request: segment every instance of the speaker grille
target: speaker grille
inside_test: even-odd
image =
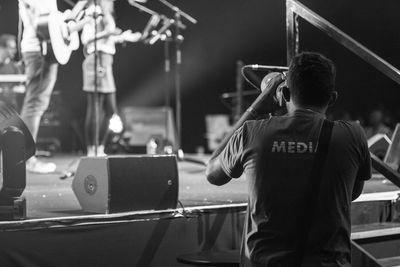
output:
[[[176,160],[175,156],[147,156],[122,156],[108,157],[109,170],[110,176],[110,187],[109,212],[113,213],[117,212],[137,210],[160,210],[176,208],[178,196],[178,173]]]

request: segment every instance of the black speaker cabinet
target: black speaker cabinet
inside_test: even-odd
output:
[[[176,208],[178,197],[178,173],[176,157],[171,155],[126,155],[122,156],[92,157],[82,158],[78,167],[72,186],[74,192],[83,210],[88,212],[101,213],[110,213],[130,211],[149,210],[160,210]]]

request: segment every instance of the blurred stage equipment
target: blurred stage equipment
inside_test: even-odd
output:
[[[242,113],[243,105],[243,96],[244,84],[245,80],[243,75],[241,75],[241,71],[244,67],[244,63],[240,60],[236,62],[236,89],[237,97],[231,100],[235,100],[233,104],[234,107],[232,117],[234,122],[235,122],[239,119],[243,112]]]
[[[230,129],[229,116],[230,115],[222,114],[209,114],[205,116],[206,126],[206,135],[205,135],[207,140],[208,148],[210,151],[214,151],[219,145],[220,143],[223,139],[226,133],[228,133]]]
[[[98,157],[90,157],[82,158],[78,167],[72,186],[74,192],[83,210],[87,212],[102,213],[110,213],[130,211],[149,210],[159,210],[172,209],[176,208],[178,197],[178,174],[176,157],[171,155],[147,156],[144,155],[140,156],[120,156]]]
[[[182,58],[181,45],[184,40],[183,36],[180,32],[182,25],[182,17],[191,23],[196,25],[197,20],[185,12],[184,12],[177,7],[165,0],[158,0],[163,4],[171,9],[174,13],[174,20],[173,41],[175,45],[174,47],[175,61],[175,119],[177,131],[177,139],[180,149],[181,147],[182,120],[181,109],[181,70]]]
[[[174,22],[174,20],[169,18],[166,16],[150,9],[138,3],[134,0],[127,1],[133,6],[144,12],[149,14],[151,16],[145,27],[142,32],[142,40],[145,44],[149,44],[151,45],[155,44],[159,40],[163,40],[165,37],[165,35],[171,35],[169,28]],[[157,28],[162,20],[162,25],[158,30]]]
[[[26,75],[22,74],[0,74],[0,83],[22,83],[26,81]]]
[[[400,173],[400,123],[397,123],[388,149],[386,154],[384,158],[384,162],[393,169]]]
[[[5,103],[0,101],[0,147],[1,153],[0,157],[2,185],[0,192],[0,220],[9,220],[24,219],[26,215],[26,201],[24,197],[21,197],[26,185],[26,170],[25,161],[35,154],[35,143],[28,129],[15,111],[10,106]]]
[[[368,139],[368,147],[370,152],[374,154],[379,158],[383,161],[384,159],[387,154],[388,149],[392,142],[389,137],[385,134],[377,134]]]
[[[169,150],[173,151],[176,146],[176,134],[174,130],[174,123],[172,109],[168,107],[123,107],[121,113],[125,122],[126,128],[123,134],[123,138],[125,141],[125,145],[126,152],[139,153],[146,153],[146,146],[151,140],[155,141],[157,146],[156,150],[156,154],[163,154],[168,152],[166,150],[169,146]]]
[[[64,116],[67,114],[66,110],[60,90],[54,90],[51,94],[50,102],[48,107],[42,116],[40,123],[40,129],[37,136],[36,141],[36,155],[49,156],[53,153],[59,151],[63,148],[67,148],[70,142],[71,138],[71,134],[68,122]]]
[[[26,80],[26,75],[22,74],[0,74],[0,99],[5,102],[12,105],[12,107],[19,111],[21,104],[23,100],[23,95],[25,92],[25,87],[24,83]]]
[[[180,32],[182,29],[186,29],[186,25],[182,24],[182,18],[184,18],[192,24],[196,24],[197,20],[187,13],[165,0],[158,0],[163,4],[174,12],[174,17],[173,19],[149,9],[139,4],[134,0],[128,0],[129,3],[140,10],[152,15],[152,17],[145,28],[143,35],[146,39],[142,41],[151,45],[160,40],[164,41],[165,61],[165,71],[167,78],[167,84],[169,85],[169,81],[173,79],[168,77],[171,76],[170,51],[170,43],[173,42],[174,46],[175,66],[174,70],[175,104],[175,117],[177,136],[177,140],[178,148],[181,148],[181,90],[181,68],[182,58],[181,45],[184,39]],[[157,30],[151,31],[151,27],[155,29],[157,25],[155,17],[158,17],[162,22],[162,26]],[[170,106],[169,87],[167,87],[166,96],[166,106]],[[165,132],[169,132],[168,128]]]

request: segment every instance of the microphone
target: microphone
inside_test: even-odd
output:
[[[154,34],[154,36],[147,42],[151,45],[152,45],[160,39],[162,38],[162,34],[164,34],[168,29],[175,21],[171,19],[166,19],[168,20],[164,20],[164,25],[160,28],[158,32]]]
[[[157,14],[153,14],[149,20],[143,31],[141,40],[142,39],[143,40],[147,38],[152,29],[156,27],[159,23],[161,19],[159,15]]]

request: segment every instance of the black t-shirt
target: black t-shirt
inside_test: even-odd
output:
[[[249,184],[249,200],[243,238],[241,262],[241,266],[256,266],[249,263],[259,262],[261,266],[289,266],[302,230],[299,226],[305,211],[304,197],[323,121],[325,116],[310,110],[300,109],[289,115],[273,117],[268,120],[248,121],[233,135],[220,157],[221,166],[225,173],[232,178],[237,178],[243,175]],[[308,239],[307,254],[304,259],[304,266],[350,266],[350,211],[353,187],[356,179],[366,180],[371,178],[371,163],[366,139],[363,131],[357,123],[335,121],[329,146],[329,150],[324,167],[318,203],[316,203],[316,213]],[[257,157],[261,142],[264,156],[261,160]]]

